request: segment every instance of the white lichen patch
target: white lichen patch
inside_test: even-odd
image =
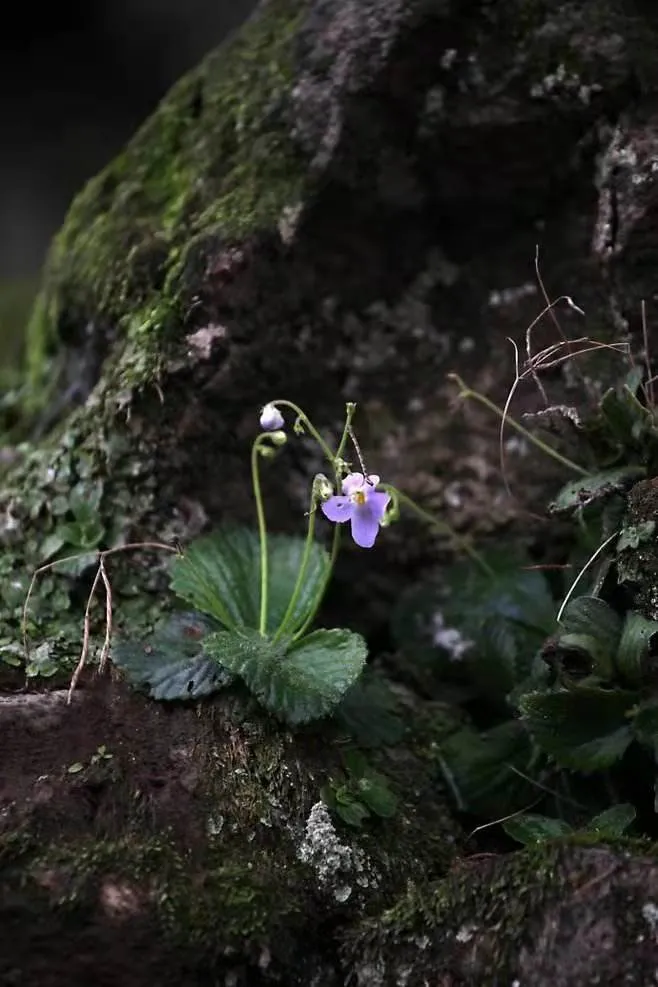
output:
[[[297,852],[298,859],[312,868],[320,886],[331,894],[335,901],[341,903],[347,901],[352,894],[355,886],[362,888],[376,885],[378,881],[364,852],[359,847],[353,847],[341,842],[332,822],[327,806],[321,801],[312,805],[306,825],[304,838]]]
[[[456,628],[446,626],[445,619],[442,613],[439,612],[433,615],[432,626],[432,641],[434,645],[443,649],[447,652],[451,661],[460,661],[472,646],[474,642],[464,637],[460,631]]]
[[[647,902],[642,908],[642,915],[649,926],[654,938],[658,939],[658,906],[653,902]]]

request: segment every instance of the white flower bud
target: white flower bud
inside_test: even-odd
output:
[[[333,486],[327,477],[321,473],[317,473],[314,478],[312,489],[314,499],[324,502],[334,495]]]
[[[264,406],[261,412],[260,419],[260,425],[263,430],[268,431],[277,431],[283,428],[285,423],[281,413],[275,405],[270,403]]]

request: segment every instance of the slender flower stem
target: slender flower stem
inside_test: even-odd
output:
[[[282,620],[273,638],[274,643],[283,635],[288,625],[293,619],[296,606],[302,589],[308,566],[311,550],[314,543],[315,518],[316,512],[315,499],[312,495],[310,506],[308,528],[301,562],[293,592]]]
[[[282,406],[290,408],[304,424],[307,429],[320,446],[325,456],[333,466],[335,461],[335,457],[330,448],[307,416],[298,405],[286,399],[277,399],[268,403],[277,406]]]
[[[302,625],[293,636],[293,641],[297,640],[304,635],[316,616],[325,594],[332,575],[339,548],[341,532],[340,526],[336,524],[334,528],[330,557],[326,572],[310,613]],[[346,407],[346,419],[342,435],[335,455],[329,456],[334,472],[336,487],[340,488],[341,478],[338,466],[342,458],[344,450],[350,435],[351,422],[357,406],[353,403],[348,403]],[[327,449],[324,454],[331,451]]]
[[[488,576],[493,576],[494,572],[483,558],[471,545],[468,541],[457,534],[450,524],[435,517],[417,504],[410,497],[391,485],[381,484],[398,503],[405,505],[430,527],[443,534],[448,534],[455,544]]]
[[[590,476],[589,471],[562,455],[525,428],[513,418],[505,415],[502,409],[484,395],[467,387],[462,379],[456,374],[449,374],[450,378],[454,380],[461,388],[460,397],[467,399],[471,398],[479,402],[502,419],[532,444],[544,453],[566,467],[583,476]]]
[[[259,473],[259,459],[261,447],[267,434],[257,436],[252,446],[251,463],[252,481],[256,506],[260,548],[260,599],[259,632],[261,636],[265,636],[267,621],[268,593],[268,557],[267,532]]]
[[[342,435],[334,459],[334,467],[336,462],[342,459],[343,453],[349,437],[350,437],[352,419],[356,410],[356,404],[349,402],[346,407],[346,419]],[[336,482],[340,482],[340,478],[336,472]]]
[[[336,524],[334,528],[330,558],[322,584],[314,602],[312,609],[301,627],[294,634],[292,640],[296,641],[305,634],[309,626],[313,623],[323,599],[330,580],[332,575],[340,544],[341,530],[340,525]]]

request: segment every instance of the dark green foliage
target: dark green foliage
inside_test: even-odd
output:
[[[146,689],[151,698],[159,700],[182,700],[197,699],[211,695],[231,682],[234,676],[218,665],[206,651],[204,639],[213,627],[212,622],[200,614],[192,613],[174,614],[159,626],[147,642],[135,642],[125,638],[118,641],[113,649],[113,662],[124,671],[133,685]]]
[[[266,710],[293,726],[329,715],[355,684],[365,664],[368,649],[360,636],[344,629],[320,629],[299,638],[294,633],[311,616],[326,579],[329,563],[328,555],[319,545],[312,544],[306,570],[290,615],[280,635],[276,637],[295,592],[305,547],[305,540],[273,535],[268,540],[268,594],[265,615],[266,633],[259,632],[261,579],[260,541],[254,532],[239,528],[220,531],[198,540],[172,563],[172,589],[182,599],[196,608],[193,614],[173,617],[144,644],[124,640],[115,648],[115,659],[133,684],[148,688],[152,698],[166,700],[198,699],[212,694],[239,677]]]
[[[229,528],[219,530],[194,542],[173,562],[171,588],[177,595],[198,610],[209,615],[227,628],[244,627],[258,629],[261,567],[260,562],[260,545],[257,533],[248,528]],[[269,587],[266,632],[274,633],[281,622],[293,593],[304,550],[305,539],[274,535],[268,538]],[[291,623],[288,628],[290,633],[303,624],[312,609],[327,572],[329,562],[328,553],[319,545],[314,543]]]
[[[343,629],[319,630],[296,642],[282,640],[276,643],[246,628],[239,632],[219,631],[205,639],[204,646],[221,666],[240,676],[251,691],[266,709],[292,725],[302,724],[325,716],[337,706],[345,692],[358,678],[366,659],[366,644],[360,636]]]
[[[343,756],[344,772],[332,777],[323,788],[321,793],[324,801],[344,822],[351,826],[360,827],[365,820],[373,816],[386,819],[394,815],[397,810],[398,801],[385,776],[371,767],[362,753],[356,750],[349,750]]]

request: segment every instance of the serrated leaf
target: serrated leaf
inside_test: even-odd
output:
[[[646,470],[640,467],[624,467],[601,471],[578,480],[572,481],[564,486],[554,501],[549,504],[548,512],[552,514],[566,513],[589,505],[594,502],[610,496],[618,491],[625,491],[637,480],[646,475]]]
[[[565,609],[561,619],[556,637],[556,643],[559,648],[584,652],[592,662],[593,671],[602,677],[608,679],[612,677],[614,670],[614,660],[622,630],[622,619],[609,605],[599,598],[588,596],[582,596],[570,601]]]
[[[636,818],[636,809],[630,804],[624,803],[615,805],[593,817],[584,828],[586,832],[602,836],[608,839],[614,839],[623,835]]]
[[[260,610],[260,545],[257,533],[248,528],[230,528],[217,531],[194,542],[172,563],[171,588],[181,598],[198,610],[209,615],[228,628],[244,628],[258,629]],[[269,594],[266,631],[271,634],[279,627],[293,593],[304,552],[305,539],[271,534],[268,539]],[[311,549],[305,578],[294,612],[294,617],[288,629],[291,633],[302,624],[310,612],[327,573],[329,562],[328,553],[315,542]]]
[[[579,687],[574,689],[548,693],[540,692],[528,693],[520,699],[519,706],[523,721],[538,746],[561,766],[587,772],[608,768],[621,758],[633,737],[627,715],[637,701],[637,694],[628,691],[587,687]]]
[[[128,680],[136,687],[145,688],[153,699],[167,701],[198,699],[211,695],[230,684],[234,677],[206,652],[204,638],[213,628],[213,624],[204,616],[194,613],[181,613],[173,615],[160,625],[146,641],[133,641],[126,638],[119,639],[113,646],[112,659],[115,665],[123,670]]]
[[[532,845],[564,837],[570,835],[573,831],[572,827],[566,822],[560,819],[547,817],[539,814],[524,813],[504,821],[502,825],[507,835],[524,845]]]
[[[287,648],[285,640],[275,643],[246,628],[241,632],[221,631],[211,635],[205,640],[205,647],[221,664],[242,678],[250,690],[267,709],[292,725],[302,724],[322,717],[331,712],[358,677],[365,663],[367,652],[365,641],[358,635],[342,629],[316,631]]]
[[[650,620],[640,614],[630,610],[626,615],[617,651],[617,666],[621,675],[632,684],[638,684],[644,679],[646,660],[649,653],[652,639],[658,632],[658,622]]]

